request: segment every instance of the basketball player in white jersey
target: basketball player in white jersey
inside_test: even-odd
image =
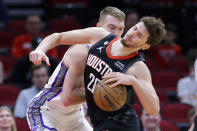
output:
[[[53,73],[44,89],[33,99],[28,108],[27,115],[27,119],[31,130],[34,131],[92,131],[93,129],[85,119],[83,109],[81,103],[85,101],[84,82],[83,73],[87,55],[88,51],[88,45],[75,45],[68,50],[65,54],[62,60]],[[102,27],[108,31],[120,37],[123,33],[124,27],[125,14],[120,10],[114,7],[106,7],[101,11],[100,16],[99,22],[97,24],[98,27]],[[62,91],[62,87],[64,87],[64,91]],[[49,61],[46,62],[49,64]]]

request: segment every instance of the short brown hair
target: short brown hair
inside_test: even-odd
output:
[[[123,20],[124,22],[125,18],[125,13],[119,9],[115,7],[109,6],[105,7],[102,11],[101,9],[99,20],[100,23],[103,23],[104,20],[107,15],[110,15],[120,20]]]
[[[142,22],[143,22],[146,28],[149,33],[150,36],[149,37],[146,43],[150,45],[155,45],[161,42],[163,39],[166,33],[165,26],[165,25],[161,19],[159,18],[152,17],[146,16],[144,17],[143,17],[139,20]]]

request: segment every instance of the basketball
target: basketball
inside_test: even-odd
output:
[[[98,107],[102,110],[110,112],[115,111],[119,109],[126,103],[127,95],[127,91],[125,86],[123,85],[119,85],[113,88],[110,87],[108,87],[114,83],[110,83],[104,84],[104,81],[106,80],[100,80],[102,81],[98,82],[94,90],[93,97],[94,95],[94,100]]]

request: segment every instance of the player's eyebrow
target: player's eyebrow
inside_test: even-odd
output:
[[[135,30],[138,30],[138,34],[140,38],[144,38],[143,34],[139,31],[137,25],[136,27],[137,29]]]
[[[112,27],[116,26],[113,24],[109,24],[109,26],[114,26]]]

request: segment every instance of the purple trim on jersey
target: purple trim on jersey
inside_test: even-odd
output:
[[[90,46],[89,44],[85,44],[85,45],[89,50]]]
[[[53,130],[58,131],[54,128],[50,128],[45,126],[45,125],[42,127],[44,127],[50,130],[55,131]],[[38,127],[35,127],[33,130],[33,131],[37,131]]]
[[[48,99],[48,101],[49,101],[55,97],[60,93],[61,93],[62,89],[60,89],[55,95]]]
[[[54,128],[50,128],[44,125],[42,126],[50,130],[53,130],[58,131]]]
[[[37,127],[36,127],[32,130],[35,131],[39,128]]]
[[[62,78],[60,86],[63,86],[64,79],[68,70],[68,68],[64,73],[63,78],[62,76],[63,80]],[[62,90],[62,89],[58,91],[54,96],[47,100],[49,100],[49,101],[58,95]],[[62,65],[61,67],[65,64],[62,62],[61,66]],[[55,86],[55,83],[54,84]]]
[[[58,79],[59,73],[60,75],[61,69],[58,73],[58,74],[55,79],[55,80],[52,85],[52,89],[56,83]],[[62,61],[61,65],[60,70],[64,64]]]
[[[64,73],[63,78],[61,82],[60,86],[63,86],[64,79],[66,75],[67,71],[67,69]]]
[[[60,74],[62,66],[65,64],[62,62],[61,65],[60,69],[57,76],[56,76],[55,80],[52,85],[52,88],[47,92],[43,94],[40,98],[41,99],[39,99],[36,101],[34,102],[36,103],[41,101],[43,97],[49,93],[50,91],[51,93],[51,91],[54,87],[54,86],[56,83]],[[57,130],[54,128],[50,128],[45,125],[44,125],[42,117],[42,114],[40,112],[40,106],[39,109],[39,113],[41,124],[42,126],[50,130],[54,129]],[[55,95],[48,99],[50,100],[59,94],[62,90],[59,90]],[[68,67],[67,70],[66,70],[65,70],[63,78],[63,82],[64,81],[64,77],[65,77],[67,71],[68,71]],[[33,115],[32,114],[32,118],[34,122],[34,127],[35,125],[35,119]],[[32,112],[34,111],[34,107],[33,110],[30,112],[33,114]],[[42,103],[44,104],[46,100]],[[61,83],[63,83],[62,81]]]

